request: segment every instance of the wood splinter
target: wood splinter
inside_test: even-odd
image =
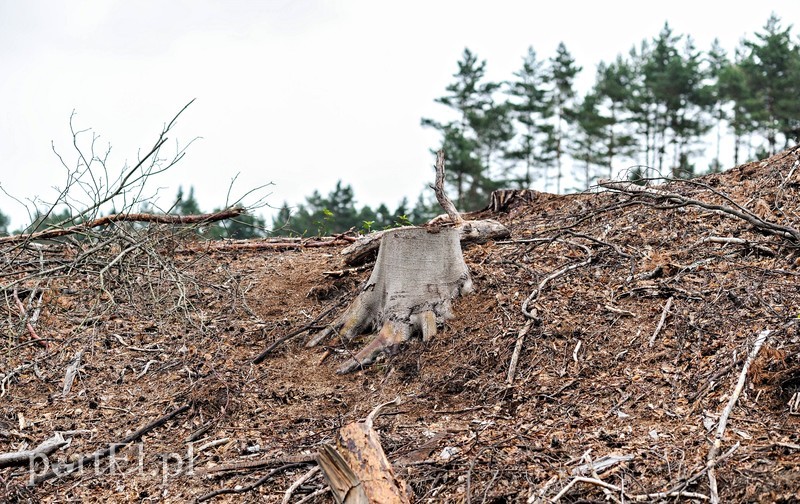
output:
[[[335,446],[326,444],[321,447],[318,457],[318,462],[329,485],[334,498],[338,504],[367,504],[371,503],[402,504],[410,503],[409,493],[405,482],[396,475],[382,448],[378,434],[373,428],[374,419],[385,406],[400,404],[400,397],[393,401],[379,405],[368,416],[365,420],[351,423],[340,429]]]

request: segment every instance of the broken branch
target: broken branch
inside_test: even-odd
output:
[[[13,235],[0,238],[0,243],[14,243],[32,240],[39,240],[50,239],[83,232],[98,227],[118,222],[141,222],[161,224],[199,224],[218,221],[233,218],[245,214],[245,208],[235,207],[212,213],[192,215],[165,215],[141,213],[119,213],[103,217],[87,222],[64,228],[49,229],[29,234]]]
[[[436,173],[434,189],[436,197],[439,203],[448,215],[454,225],[461,225],[464,221],[452,202],[446,194],[444,190],[445,174],[445,151],[440,149],[436,155],[436,162],[435,167]]]
[[[712,446],[708,453],[707,462],[711,502],[715,504],[719,503],[719,499],[715,468],[716,464],[716,459],[722,444],[722,440],[729,416],[739,397],[743,389],[746,379],[747,373],[752,363],[757,356],[763,344],[772,331],[768,329],[759,333],[749,354],[744,364],[735,388],[727,404],[720,417]]]
[[[0,468],[27,465],[38,458],[42,458],[48,456],[56,451],[60,448],[68,444],[68,441],[64,439],[61,433],[57,432],[54,436],[44,441],[36,447],[32,449],[6,453],[0,453]]]
[[[607,180],[600,180],[599,185],[608,189],[626,194],[646,197],[650,199],[661,200],[672,204],[694,206],[718,213],[735,217],[744,220],[760,231],[790,239],[796,242],[800,242],[800,230],[762,219],[755,214],[738,205],[734,208],[724,205],[714,204],[686,197],[677,193],[640,186],[629,182],[615,182]]]
[[[672,296],[668,298],[668,299],[662,311],[661,317],[657,326],[649,341],[649,347],[652,347],[665,322],[666,318],[671,307],[673,302],[674,297]]]

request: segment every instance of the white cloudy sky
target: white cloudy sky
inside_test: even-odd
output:
[[[420,128],[420,117],[441,117],[446,112],[433,102],[449,82],[465,46],[487,61],[489,78],[509,79],[530,45],[543,57],[551,56],[561,40],[585,69],[579,81],[586,87],[593,81],[595,65],[656,34],[667,20],[677,33],[693,35],[699,48],[707,49],[715,36],[731,51],[741,38],[759,30],[773,11],[787,24],[800,18],[800,3],[796,0],[763,0],[748,2],[694,1],[469,1],[267,0],[263,1],[159,0],[0,0],[0,186],[15,197],[53,199],[54,187],[63,186],[65,171],[51,150],[51,143],[71,160],[69,118],[74,109],[76,127],[92,129],[113,146],[111,164],[118,167],[137,158],[137,149],[150,147],[163,124],[190,99],[198,99],[180,120],[172,138],[184,143],[199,135],[183,162],[158,178],[166,207],[180,184],[193,186],[204,210],[223,204],[230,179],[240,173],[234,192],[272,181],[270,204],[299,203],[316,188],[326,194],[340,178],[353,186],[359,204],[396,206],[404,195],[413,200],[432,178],[430,149],[437,141],[436,133]],[[13,217],[13,228],[22,225],[27,215],[19,205],[0,193],[0,210]]]

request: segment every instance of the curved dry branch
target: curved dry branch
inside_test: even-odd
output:
[[[762,219],[753,213],[736,204],[737,209],[729,206],[709,203],[699,200],[686,197],[677,193],[640,186],[632,183],[601,180],[599,186],[622,193],[647,198],[652,200],[684,206],[693,206],[742,219],[760,231],[785,238],[800,243],[800,230],[790,226],[786,226]]]
[[[138,213],[119,213],[103,217],[65,228],[55,228],[29,234],[0,237],[0,244],[9,243],[17,243],[25,241],[51,239],[84,232],[93,228],[104,226],[117,222],[139,222],[163,224],[179,224],[183,225],[208,223],[233,218],[246,213],[244,208],[229,208],[224,210],[208,214],[186,215],[178,215]]]
[[[433,187],[437,199],[442,208],[443,208],[450,218],[453,224],[458,225],[462,224],[463,219],[452,202],[446,194],[444,190],[445,174],[445,155],[444,150],[439,150],[437,153],[435,169],[436,169],[435,185]]]

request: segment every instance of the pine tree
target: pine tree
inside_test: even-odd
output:
[[[201,212],[199,205],[194,195],[194,190],[193,186],[190,186],[188,197],[184,197],[182,186],[179,186],[174,207],[174,211],[180,215],[193,215],[200,214]]]
[[[491,188],[490,164],[513,134],[508,118],[508,111],[504,104],[497,104],[493,97],[500,84],[484,81],[486,61],[480,61],[469,49],[465,49],[458,65],[458,72],[453,75],[455,81],[446,87],[447,95],[434,100],[456,111],[458,119],[450,122],[440,122],[423,117],[421,124],[438,130],[442,136],[441,148],[445,150],[448,162],[447,176],[456,193],[456,206],[467,211],[482,206]]]
[[[574,82],[577,74],[583,69],[577,65],[563,42],[558,45],[555,56],[550,61],[550,77],[552,84],[549,100],[555,117],[555,125],[547,144],[552,150],[555,159],[556,169],[556,193],[560,193],[563,174],[563,159],[566,149],[566,139],[569,134],[569,130],[575,119],[575,103],[576,93],[574,87]]]
[[[717,83],[721,99],[728,103],[730,108],[727,118],[734,137],[734,165],[740,164],[740,154],[745,136],[756,129],[755,123],[751,111],[757,108],[756,104],[758,100],[748,84],[747,76],[741,65],[745,48],[741,47],[735,52],[735,62],[725,65],[720,70]]]
[[[722,130],[723,122],[730,120],[725,108],[726,102],[720,81],[722,73],[731,64],[727,56],[727,52],[722,47],[719,40],[715,38],[706,57],[707,67],[706,75],[710,82],[707,87],[707,91],[709,94],[709,99],[712,109],[712,115],[715,121],[715,155],[710,168],[711,172],[719,172],[721,168],[720,154]]]
[[[756,40],[744,42],[748,52],[741,64],[750,88],[758,96],[758,101],[752,102],[751,113],[767,141],[770,154],[775,154],[778,142],[778,135],[783,136],[784,146],[796,141],[800,132],[800,48],[792,41],[791,26],[783,29],[777,16],[772,14],[761,32],[755,34]]]
[[[597,178],[597,167],[603,164],[606,150],[605,145],[608,139],[607,131],[610,121],[608,117],[604,117],[599,110],[601,98],[595,91],[586,94],[577,109],[576,118],[577,131],[572,147],[572,157],[581,163],[575,165],[575,178],[580,181],[582,190],[588,190]]]
[[[521,69],[514,73],[515,79],[509,83],[508,94],[514,99],[510,105],[512,117],[519,125],[520,132],[517,146],[507,152],[507,158],[522,162],[525,174],[515,179],[521,188],[530,188],[535,178],[534,170],[542,170],[545,191],[548,185],[548,169],[554,161],[546,156],[541,148],[546,134],[550,130],[548,122],[552,116],[552,110],[547,100],[548,75],[544,62],[539,60],[533,48],[529,47]]]
[[[702,116],[706,106],[705,94],[701,92],[700,84],[703,77],[700,71],[700,55],[689,37],[685,42],[683,51],[679,51],[678,44],[683,37],[674,34],[666,22],[654,43],[644,65],[645,86],[655,105],[654,128],[658,170],[663,173],[668,142],[673,145],[673,171],[688,170],[688,151],[693,141],[699,139],[709,126]]]
[[[597,95],[598,107],[606,112],[604,124],[604,135],[605,149],[604,158],[601,164],[607,168],[607,178],[614,178],[614,163],[617,158],[630,158],[634,156],[637,145],[636,141],[630,130],[630,113],[626,111],[627,104],[631,99],[630,94],[636,87],[635,74],[632,68],[620,54],[614,62],[608,65],[602,63],[598,65],[597,78],[594,91]]]

